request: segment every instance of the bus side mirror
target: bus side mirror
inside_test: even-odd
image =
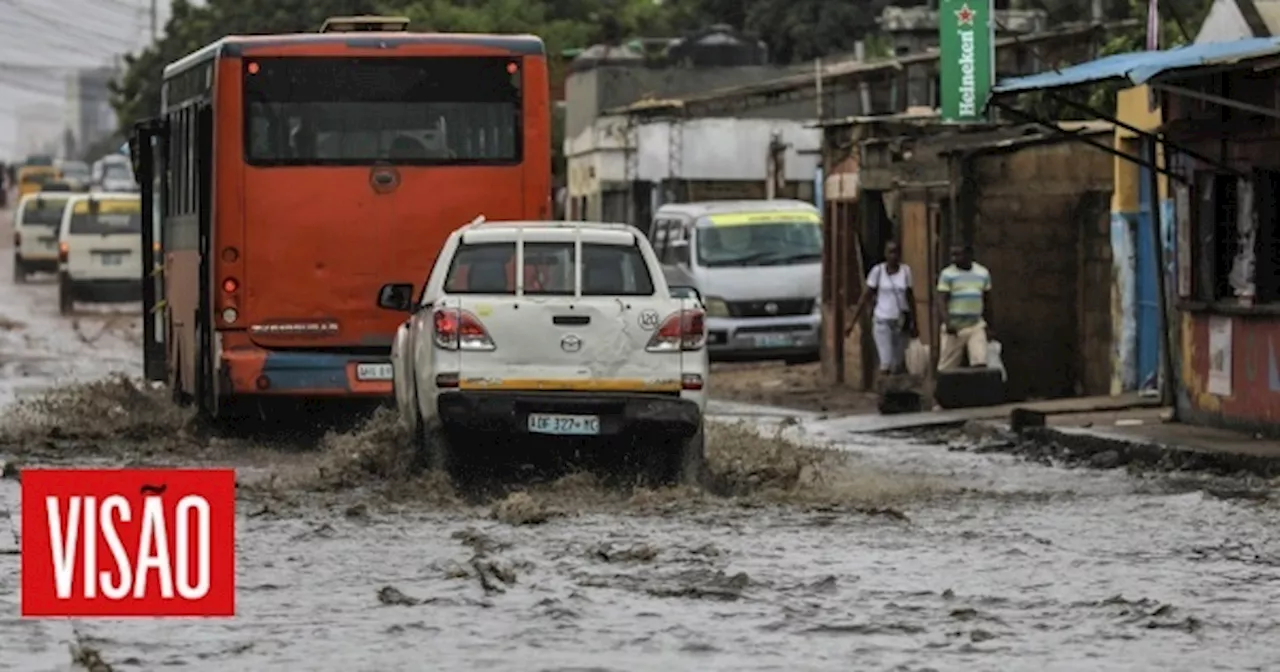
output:
[[[377,299],[377,304],[380,308],[400,312],[412,312],[414,285],[406,283],[390,283],[382,286]]]

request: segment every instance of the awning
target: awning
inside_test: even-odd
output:
[[[1053,71],[1001,80],[991,90],[992,98],[1027,92],[1048,90],[1121,79],[1140,85],[1166,72],[1195,67],[1223,65],[1280,54],[1280,37],[1264,37],[1225,42],[1194,44],[1161,51],[1143,51],[1114,55]]]

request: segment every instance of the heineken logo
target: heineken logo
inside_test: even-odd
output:
[[[965,30],[959,32],[960,44],[959,64],[961,73],[959,89],[960,96],[959,103],[959,115],[967,117],[977,115],[976,50],[974,30]]]
[[[942,0],[939,7],[940,49],[939,70],[942,118],[951,121],[978,121],[984,117],[984,109],[993,77],[993,36],[991,18],[993,0]]]

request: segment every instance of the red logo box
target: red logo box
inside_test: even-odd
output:
[[[229,617],[235,615],[235,473],[233,469],[38,469],[21,470],[21,610],[23,617]]]

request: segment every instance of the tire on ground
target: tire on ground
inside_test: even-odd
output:
[[[427,471],[437,471],[452,477],[456,476],[457,463],[448,433],[438,420],[426,421],[419,417],[417,423],[418,430],[415,437],[415,462],[418,467]]]
[[[698,486],[702,484],[706,469],[705,446],[705,436],[701,422],[695,433],[687,438],[667,438],[657,441],[642,441],[634,448],[640,452],[638,463],[641,467],[644,480],[651,486],[671,486],[675,485]]]
[[[62,315],[68,315],[74,312],[74,296],[70,280],[63,274],[59,279],[59,310]]]
[[[25,283],[27,275],[23,262],[16,254],[13,261],[13,270],[14,268],[13,280],[15,284],[20,284]]]

